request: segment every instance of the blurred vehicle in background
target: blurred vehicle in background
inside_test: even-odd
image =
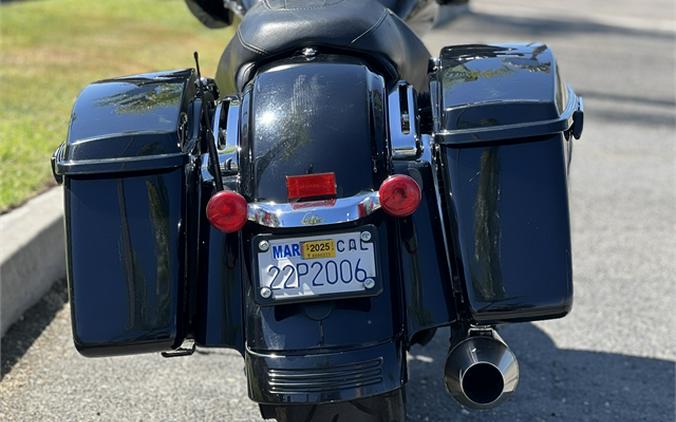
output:
[[[186,0],[189,10],[206,26],[210,28],[218,28],[228,26],[232,23],[234,16],[242,16],[256,3],[260,0]],[[384,6],[390,9],[401,18],[410,23],[422,20],[426,21],[430,24],[435,20],[437,5],[463,5],[469,3],[469,0],[377,0]]]

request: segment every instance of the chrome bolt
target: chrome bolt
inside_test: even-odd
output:
[[[263,252],[268,251],[270,246],[268,241],[264,240],[263,240],[258,243],[259,250]]]
[[[365,242],[369,242],[370,241],[372,237],[371,233],[367,231],[364,231],[360,233],[360,239]]]
[[[260,290],[260,296],[266,299],[270,298],[272,296],[272,292],[270,288],[266,287],[262,287]]]
[[[371,278],[369,278],[364,281],[364,285],[367,289],[371,289],[375,287],[375,280]]]

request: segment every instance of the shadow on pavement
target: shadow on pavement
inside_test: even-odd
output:
[[[618,102],[632,104],[637,104],[649,106],[663,107],[668,108],[671,112],[675,106],[676,108],[676,101],[673,96],[669,99],[643,97],[632,95],[626,95],[616,92],[605,92],[598,90],[597,91],[591,90],[582,90],[578,93],[585,98],[589,98],[597,100],[613,102]]]
[[[620,109],[616,106],[601,106],[594,104],[593,110],[589,112],[588,119],[598,119],[606,122],[630,124],[644,126],[649,128],[660,127],[673,127],[676,123],[676,115],[669,113],[642,112],[634,110],[630,110]],[[587,114],[589,107],[585,110]]]
[[[408,411],[410,421],[517,421],[561,420],[568,421],[613,421],[626,420],[673,421],[675,397],[674,386],[674,361],[635,357],[619,354],[561,349],[554,344],[549,336],[533,324],[526,323],[504,327],[500,333],[518,356],[521,372],[521,379],[516,393],[507,401],[497,408],[486,411],[466,410],[456,403],[446,394],[442,380],[442,374],[448,343],[448,331],[440,331],[432,342],[426,347],[415,347],[409,360]]]
[[[531,35],[551,35],[556,33],[603,34],[637,37],[645,37],[673,41],[676,35],[665,31],[619,26],[594,22],[584,19],[574,20],[567,18],[562,19],[523,17],[517,15],[511,16],[497,15],[474,11],[470,8],[469,12],[464,16],[469,17],[480,27],[492,28],[493,31],[505,34],[527,31]]]
[[[30,315],[30,318],[24,318],[18,321],[6,332],[1,341],[0,348],[0,381],[5,376],[26,352],[49,324],[53,319],[57,312],[62,309],[68,300],[67,288],[65,278],[55,283],[44,297],[33,307],[26,311],[24,315]]]

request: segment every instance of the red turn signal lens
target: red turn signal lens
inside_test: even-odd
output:
[[[397,217],[407,217],[414,213],[421,201],[422,197],[421,190],[417,183],[412,177],[405,175],[394,175],[386,179],[381,185],[379,191],[379,198],[381,206],[387,214]]]
[[[289,200],[329,196],[335,196],[337,191],[335,173],[323,173],[292,176],[287,176],[286,179]]]
[[[208,202],[206,210],[208,220],[214,227],[223,232],[228,233],[238,232],[245,224],[247,220],[247,202],[243,196],[233,191],[221,191],[213,195]]]

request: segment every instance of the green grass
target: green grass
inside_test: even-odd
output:
[[[182,0],[33,0],[0,4],[0,212],[10,209],[53,184],[49,162],[53,150],[65,139],[71,107],[79,92],[90,82],[101,79],[142,72],[193,67],[192,51],[200,51],[203,73],[213,75],[220,55],[232,33],[231,29],[211,30],[203,27],[190,13]]]

